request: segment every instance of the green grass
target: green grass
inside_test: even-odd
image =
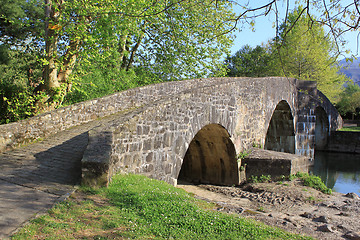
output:
[[[356,132],[360,132],[360,127],[353,126],[351,127],[344,127],[338,130],[339,131],[347,131]]]
[[[250,176],[249,181],[249,182],[254,183],[259,183],[270,182],[271,180],[271,175],[262,175],[260,176]]]
[[[310,175],[307,173],[302,173],[298,172],[297,174],[293,175],[290,176],[289,179],[292,180],[295,178],[298,178],[302,180],[304,185],[315,189],[327,194],[331,194],[332,192],[333,191],[329,188],[327,188],[323,181],[322,181],[320,177],[314,175]]]
[[[138,175],[117,175],[109,187],[97,190],[91,189],[81,189],[88,194],[83,197],[74,197],[57,205],[45,215],[34,220],[11,238],[16,239],[121,239],[125,238],[138,239],[312,239],[304,236],[292,234],[276,228],[270,227],[256,221],[233,215],[218,212],[213,210],[214,206],[203,201],[197,200],[181,189],[176,188],[164,182],[154,180]]]

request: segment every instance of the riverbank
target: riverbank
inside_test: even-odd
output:
[[[269,225],[279,227],[287,231],[300,234],[304,234],[319,239],[360,239],[360,199],[358,195],[354,194],[342,194],[335,192],[330,195],[325,194],[312,188],[303,186],[299,179],[291,181],[267,183],[253,183],[244,185],[240,187],[226,187],[210,185],[198,185],[198,186],[183,184],[178,186],[192,193],[198,198],[211,202],[215,202],[218,206],[218,211],[230,212],[235,213],[264,222]]]
[[[303,186],[299,180],[268,183],[247,184],[240,187],[231,187],[208,185],[179,184],[178,188],[185,189],[190,195],[164,182],[151,179],[138,175],[118,175],[113,181],[109,188],[93,189],[84,189],[77,191],[66,201],[58,204],[46,214],[33,220],[15,235],[14,239],[128,239],[244,239],[306,239],[310,236],[319,239],[360,239],[359,231],[360,221],[360,198],[355,194],[345,194],[335,193],[328,195],[308,187]],[[199,199],[206,200],[209,204],[196,200],[192,196]],[[257,223],[251,219],[259,220],[267,225]],[[222,212],[234,214],[222,214]],[[277,228],[283,228],[285,232]]]
[[[309,237],[290,233],[235,214],[225,214],[217,210],[219,206],[197,200],[191,195],[180,189],[161,181],[150,179],[144,176],[130,174],[128,175],[116,175],[108,188],[93,189],[83,188],[73,193],[68,200],[58,204],[48,211],[48,213],[33,220],[14,235],[12,239],[117,239],[223,239],[244,239],[248,240],[275,239],[310,239]],[[212,192],[202,189],[207,192]]]

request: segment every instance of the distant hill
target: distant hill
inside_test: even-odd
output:
[[[360,86],[360,65],[359,67],[360,62],[360,58],[358,58],[351,63],[351,62],[346,62],[345,59],[340,61],[339,63],[343,66],[340,71],[350,78],[356,83]]]

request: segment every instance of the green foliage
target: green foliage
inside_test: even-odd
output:
[[[335,44],[325,32],[323,26],[316,22],[311,21],[316,18],[312,15],[312,19],[302,11],[303,7],[298,7],[288,15],[287,21],[282,23],[278,29],[279,35],[273,39],[266,45],[253,48],[245,46],[232,56],[227,58],[225,62],[229,69],[228,76],[245,76],[252,77],[279,76],[296,78],[302,80],[316,81],[319,90],[321,91],[333,102],[339,101],[339,94],[341,93],[343,84],[349,80],[345,75],[339,73],[340,66],[336,63],[337,51]]]
[[[221,57],[228,54],[233,38],[229,30],[233,28],[232,21],[234,17],[231,3],[226,1],[216,2],[209,0],[171,2],[165,1],[150,2],[146,0],[115,1],[105,0],[100,3],[89,1],[49,1],[49,5],[37,0],[0,0],[0,51],[1,63],[14,72],[7,71],[5,76],[1,78],[2,91],[1,106],[5,122],[18,120],[29,116],[38,109],[48,110],[68,104],[102,96],[126,89],[162,81],[211,76],[225,76],[225,68],[222,64]],[[26,71],[19,71],[12,60],[11,51],[30,51],[36,56],[37,64],[26,66],[34,72],[43,73],[36,80],[40,87],[47,95],[43,102],[37,101],[34,91],[34,85],[29,82],[30,78],[21,77],[20,85],[3,79],[15,79]],[[23,56],[17,55],[19,61],[26,67]],[[11,93],[10,88],[18,90]],[[48,14],[45,18],[44,12]]]
[[[43,7],[44,1],[32,0],[0,0],[0,34],[1,44],[16,45],[20,44],[24,46],[29,44],[37,38],[40,37],[41,33],[43,30],[43,24],[44,14]],[[29,39],[32,38],[32,41]]]
[[[263,148],[262,144],[254,142],[252,145],[252,147],[257,148],[261,148],[259,149]]]
[[[316,200],[314,196],[309,196],[306,200],[311,202]]]
[[[340,131],[345,131],[356,132],[360,132],[360,127],[354,127],[356,126],[352,127],[342,127],[344,128],[337,130]]]
[[[305,80],[316,81],[318,89],[322,91],[332,102],[336,102],[341,91],[343,84],[348,80],[345,75],[338,74],[340,68],[337,64],[336,59],[336,48],[334,44],[325,33],[323,26],[316,22],[312,22],[309,16],[302,12],[301,6],[289,14],[287,21],[281,24],[279,37],[274,39],[271,43],[272,52],[276,54],[277,67],[276,71],[281,76],[293,77],[298,79]],[[316,17],[312,16],[313,20]]]
[[[242,165],[240,167],[240,171],[245,171],[246,169],[247,164]],[[239,160],[238,159],[238,161],[239,161]]]
[[[225,67],[223,66],[221,58],[228,54],[233,38],[232,34],[226,34],[233,26],[231,21],[235,15],[232,11],[232,4],[228,1],[219,1],[215,2],[210,0],[200,1],[196,0],[194,1],[184,1],[180,4],[176,4],[155,20],[151,20],[152,24],[145,27],[145,31],[148,33],[144,40],[139,59],[139,65],[151,70],[154,73],[167,80],[177,80],[183,78],[194,78],[212,75],[219,76],[225,75]]]
[[[348,113],[352,114],[353,117],[358,115],[359,117],[360,115],[360,86],[356,84],[351,84],[349,83],[341,94],[340,96],[340,100],[336,105],[337,108],[343,117],[344,116]]]
[[[237,154],[237,161],[239,162],[243,159],[244,159],[250,155],[251,154],[251,150],[245,150]]]
[[[263,206],[260,206],[257,210],[257,211],[264,212],[265,214],[265,210]]]
[[[0,64],[0,72],[2,73],[0,77],[0,124],[2,124],[20,120],[33,115],[35,111],[34,104],[42,95],[36,96],[32,93],[41,73],[37,70],[38,64],[36,60],[36,53],[30,50],[25,49],[19,50],[12,50],[8,49],[7,53],[9,57],[7,64]]]
[[[259,183],[270,182],[271,180],[271,175],[262,175],[260,176],[252,176],[249,178],[249,182],[255,183]]]
[[[101,67],[103,66],[95,64],[89,66],[85,66],[74,75],[74,84],[70,93],[65,98],[63,105],[70,105],[74,103],[101,97],[112,94],[116,92],[150,84],[157,83],[161,81],[155,76],[148,72],[146,72],[140,68],[131,69],[127,71],[122,69]]]
[[[312,175],[310,175],[307,173],[301,173],[299,172],[294,175],[292,175],[288,178],[291,180],[298,178],[302,180],[304,185],[315,189],[327,194],[331,194],[332,192],[333,191],[329,188],[327,188],[323,181],[322,181],[320,177]]]
[[[81,43],[81,50],[77,53],[81,59],[83,65],[103,62],[107,62],[107,67],[111,69],[118,67],[127,71],[134,66],[141,67],[165,80],[175,80],[186,78],[202,77],[217,73],[224,74],[224,69],[221,63],[221,57],[228,53],[232,40],[232,35],[227,33],[232,26],[230,21],[233,17],[231,3],[224,1],[216,3],[210,0],[182,1],[178,3],[171,3],[158,1],[153,3],[145,0],[127,1],[118,0],[114,1],[107,0],[98,5],[91,2],[63,2],[58,10],[61,17],[53,20],[57,22],[51,23],[55,30],[54,37],[69,40],[57,42],[59,65],[61,69],[61,61],[66,59],[66,49],[70,47],[69,42],[78,39]],[[73,15],[88,16],[88,19],[74,18]],[[70,24],[73,20],[77,24]]]
[[[91,196],[86,200],[69,200],[59,204],[49,211],[49,214],[33,220],[31,224],[22,229],[14,235],[12,239],[67,239],[71,238],[80,239],[91,236],[95,239],[120,239],[124,238],[139,239],[311,239],[306,237],[285,232],[279,229],[270,227],[263,224],[234,215],[226,214],[210,210],[214,206],[193,198],[184,191],[162,182],[137,175],[117,175],[113,180],[108,189],[101,189],[101,193]]]
[[[273,63],[271,53],[268,48],[260,46],[256,46],[255,48],[251,48],[249,45],[245,45],[238,51],[232,56],[228,56],[225,61],[225,64],[228,68],[228,76],[233,77],[260,77],[271,76],[274,74],[272,68],[273,70]]]

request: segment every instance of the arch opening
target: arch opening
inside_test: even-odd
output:
[[[227,130],[219,124],[209,124],[202,128],[195,136],[192,140],[184,157],[182,166],[177,180],[195,183],[208,183],[222,185],[226,185],[239,184],[238,170],[238,166],[236,158],[236,153],[234,145]]]
[[[271,119],[269,125],[266,136],[264,149],[295,154],[295,135],[293,118],[289,104],[285,100],[279,102],[274,111]]]
[[[315,128],[315,150],[325,150],[326,147],[328,142],[329,127],[329,123],[326,112],[325,111],[322,107],[318,106],[315,110],[316,121]]]

